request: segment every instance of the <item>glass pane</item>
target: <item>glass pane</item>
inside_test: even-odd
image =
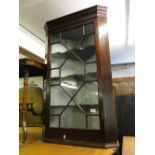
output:
[[[55,86],[51,87],[51,100],[50,105],[55,106],[64,106],[69,102],[70,98],[64,91],[60,86]]]
[[[78,90],[84,81],[84,64],[71,53],[68,52],[68,58],[67,60],[63,65],[61,69],[61,85],[67,92],[70,96],[73,96]]]
[[[60,83],[59,70],[60,69],[54,69],[52,70],[51,71],[51,85],[59,84]]]
[[[56,68],[60,67],[65,60],[65,54],[68,49],[61,43],[56,43],[58,44],[52,44],[51,51],[52,49],[52,56],[51,60],[52,64],[51,63],[52,68]]]
[[[82,27],[80,27],[66,31],[62,32],[62,41],[69,49],[73,49],[74,47],[81,38],[82,36]]]
[[[52,43],[60,41],[60,33],[55,33],[57,34],[53,34],[52,37]]]
[[[62,114],[61,116],[61,120],[60,127],[63,128],[73,128],[82,129],[86,129],[86,117],[84,113],[80,111],[80,110],[74,102],[71,102],[70,104],[65,110]]]
[[[50,120],[49,127],[53,127],[58,128],[59,126],[59,117],[57,116],[50,116]]]
[[[88,129],[100,129],[100,125],[99,116],[88,116]]]
[[[90,80],[97,80],[96,56],[95,51],[95,46],[94,35],[87,35],[83,36],[82,31],[82,25],[81,27],[66,31],[61,33],[61,40],[60,39],[60,35],[56,34],[54,37],[55,41],[60,41],[59,43],[52,44],[52,68],[56,68],[51,70],[52,84],[61,84],[58,86],[52,86],[51,89],[50,114],[51,115],[60,115],[60,128],[67,128],[84,129],[88,128],[93,129],[98,129],[99,125],[98,120],[99,122],[98,116],[85,116],[88,115],[99,115],[98,100],[98,87],[97,82],[93,82]],[[50,127],[59,127],[59,116],[50,116]],[[94,31],[93,24],[84,25],[86,35]],[[97,122],[91,122],[95,120]]]
[[[51,95],[50,110],[50,115],[56,114],[60,114],[64,108],[70,100],[70,97],[64,92],[63,88],[62,88],[59,86],[55,86],[51,87]],[[60,96],[61,94],[61,98]]]
[[[56,54],[52,54],[52,68],[56,68],[60,67],[65,60],[65,55],[61,53],[54,53]]]
[[[86,64],[86,81],[95,80],[97,80],[97,68],[96,63],[89,63],[91,64]]]
[[[50,115],[59,115],[65,106],[66,105],[53,105],[55,106],[50,106]]]
[[[92,24],[88,24],[84,26],[85,30],[85,34],[93,33],[94,31],[94,24],[90,23]]]
[[[77,45],[74,51],[75,54],[80,57],[83,61],[87,62],[91,62],[96,61],[95,46],[94,35],[90,35],[88,36],[84,36],[81,40]]]
[[[98,114],[99,110],[97,109],[99,109],[98,104],[98,87],[97,82],[91,82],[89,83],[85,83],[85,84],[76,96],[75,95],[74,101],[80,105],[84,110],[87,113],[93,113]],[[92,111],[91,109],[96,109]]]

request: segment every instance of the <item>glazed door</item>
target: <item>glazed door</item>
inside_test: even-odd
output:
[[[100,117],[98,93],[98,81],[96,60],[95,41],[94,31],[94,27],[93,23],[89,23],[91,24],[84,25],[65,31],[54,34],[51,35],[51,59],[50,78],[51,76],[50,85],[50,94],[49,117],[49,128],[69,129],[100,130]]]

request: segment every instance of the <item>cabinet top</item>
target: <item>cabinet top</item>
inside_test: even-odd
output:
[[[46,32],[46,33],[51,32],[59,31],[60,29],[70,26],[74,26],[75,24],[75,26],[81,23],[91,22],[98,17],[106,18],[107,16],[107,7],[105,6],[96,5],[76,12],[70,14],[56,19],[52,20],[46,22],[44,28]]]

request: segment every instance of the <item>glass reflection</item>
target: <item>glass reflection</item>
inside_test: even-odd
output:
[[[53,68],[57,68],[61,66],[59,65],[63,65],[62,64],[65,60],[65,53],[66,53],[68,49],[61,43],[56,43],[58,44],[53,44],[52,47],[51,51],[52,49],[52,56],[51,61],[52,59],[51,63],[52,61],[51,67]]]
[[[54,69],[52,70],[51,71],[51,85],[55,85],[60,83],[59,70],[60,69]]]
[[[50,116],[50,120],[49,127],[58,128],[59,126],[59,117],[57,116]]]
[[[53,106],[64,106],[69,102],[70,98],[64,91],[60,86],[55,86],[51,87],[51,100],[50,105]],[[61,98],[60,96],[61,94]]]
[[[59,115],[62,111],[65,106],[63,105],[57,105],[55,106],[50,106],[50,115]]]
[[[100,125],[99,116],[88,116],[88,129],[100,129]]]
[[[62,41],[68,48],[69,49],[73,49],[74,47],[79,41],[82,37],[82,27],[77,27],[79,28],[75,28],[67,31],[62,32]]]
[[[89,83],[85,83],[85,84],[76,96],[75,95],[74,101],[80,105],[86,113],[90,113],[97,114],[99,113],[98,100],[98,87],[97,82],[91,82]],[[91,111],[91,109],[96,109],[93,111]]]
[[[60,41],[60,33],[55,33],[57,34],[53,34],[52,37],[52,43],[54,43]]]
[[[93,33],[94,31],[94,24],[90,23],[92,24],[88,24],[84,26],[85,30],[85,34]]]
[[[69,95],[73,96],[77,91],[80,87],[84,81],[84,64],[80,62],[81,61],[77,59],[73,54],[68,52],[68,58],[67,60],[63,65],[61,69],[61,85],[69,94]]]
[[[86,119],[85,114],[80,111],[80,110],[74,102],[72,102],[65,110],[61,116],[61,122],[60,127],[63,128],[71,128],[82,129],[86,129]]]
[[[97,80],[97,68],[96,63],[88,63],[90,64],[86,64],[86,81],[95,80]]]
[[[77,45],[75,49],[74,53],[84,61],[87,62],[92,62],[96,61],[95,47],[94,36],[95,35],[86,35],[88,36],[84,36]]]

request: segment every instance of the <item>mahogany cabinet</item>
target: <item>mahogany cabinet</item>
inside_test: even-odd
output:
[[[94,6],[71,14],[57,19],[46,22],[45,27],[44,26],[48,40],[46,78],[46,85],[44,88],[45,95],[44,96],[44,125],[43,138],[45,142],[61,143],[68,144],[88,146],[101,147],[105,148],[110,147],[117,148],[117,134],[116,119],[115,106],[112,99],[112,82],[111,67],[108,38],[107,27],[107,8],[103,6]]]

